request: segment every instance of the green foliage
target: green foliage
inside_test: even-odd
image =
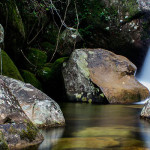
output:
[[[39,18],[45,15],[46,15],[46,11],[48,11],[53,8],[53,5],[47,0],[41,0],[39,1],[35,0],[27,1],[23,0],[22,3],[22,5],[26,5],[24,7],[27,9],[24,9],[24,13],[26,13],[34,16]],[[18,2],[19,4],[19,1]]]
[[[20,73],[17,68],[13,62],[10,58],[5,51],[2,51],[2,57],[3,61],[2,65],[3,63],[2,67],[3,75],[13,78],[19,80],[24,81],[21,75],[20,74]]]

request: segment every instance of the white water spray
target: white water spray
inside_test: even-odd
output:
[[[138,78],[136,79],[146,87],[149,89],[150,92],[150,47],[149,47],[146,57],[141,70],[139,74],[138,74],[136,78]],[[135,103],[137,104],[142,104],[146,103],[149,99],[147,99],[140,102]]]

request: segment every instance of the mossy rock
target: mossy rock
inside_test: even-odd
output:
[[[2,16],[4,17],[2,18],[7,18],[7,22],[8,24],[12,29],[12,26],[15,30],[16,31],[19,33],[20,33],[21,36],[25,38],[25,34],[24,27],[20,13],[16,4],[15,0],[2,0],[1,4],[2,4],[4,5],[0,5],[0,10],[1,8],[2,12],[0,11]],[[5,5],[6,7],[6,8],[2,6]],[[5,10],[7,7],[7,11]]]
[[[35,87],[41,90],[42,88],[41,89],[41,84],[37,78],[36,78],[34,74],[26,70],[22,70],[21,73],[21,74],[23,78],[25,83],[29,83],[33,85]]]
[[[25,123],[27,124],[26,129],[26,130],[23,129],[20,133],[20,138],[24,140],[29,140],[30,142],[34,141],[37,135],[38,131],[38,129],[30,122]]]
[[[19,71],[11,59],[7,54],[6,52],[2,50],[2,61],[3,59],[2,64],[2,74],[9,77],[19,80],[24,81]]]
[[[0,150],[9,150],[8,145],[4,138],[3,134],[0,130]]]
[[[52,55],[53,54],[55,50],[55,46],[52,44],[48,42],[43,42],[41,45],[44,50],[49,54]]]
[[[38,72],[38,75],[42,82],[44,83],[43,90],[52,98],[59,101],[63,99],[63,97],[65,97],[63,77],[62,76],[61,70],[63,63],[69,58],[67,57],[63,57],[58,59],[52,64],[47,64],[47,67],[43,67],[43,69]],[[48,65],[50,66],[52,67],[48,67]]]
[[[47,57],[46,53],[41,50],[33,48],[32,48],[30,49],[29,50],[27,56],[28,60],[34,65],[35,65],[35,67],[40,68],[42,68],[46,62],[47,61]],[[32,67],[29,63],[25,66],[28,68],[28,67],[30,68],[34,67],[33,66]]]
[[[56,78],[56,77],[60,75],[61,71],[61,69],[63,62],[64,62],[69,58],[67,57],[63,57],[58,59],[52,64],[48,63],[45,68],[44,66],[43,69],[38,72],[39,77],[45,82],[49,81],[47,80],[52,80]],[[50,66],[52,67],[49,67]]]
[[[44,67],[43,69],[38,72],[38,76],[42,79],[43,82],[46,82],[51,76],[52,72],[51,68],[47,67]]]

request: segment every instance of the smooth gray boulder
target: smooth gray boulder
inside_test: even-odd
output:
[[[45,94],[30,84],[22,82],[18,80],[13,79],[5,76],[0,76],[0,77],[5,83],[7,87],[11,93],[17,100],[25,113],[33,123],[34,124],[38,127],[50,126],[51,127],[62,126],[65,124],[65,120],[62,112],[58,104],[53,100]]]

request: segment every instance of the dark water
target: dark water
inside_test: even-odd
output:
[[[139,116],[141,111],[142,106],[138,105],[95,105],[85,104],[71,103],[67,103],[61,105],[64,115],[66,119],[66,128],[57,128],[46,130],[41,131],[45,137],[44,141],[39,148],[33,148],[39,150],[108,150],[146,150],[150,149],[150,123],[143,120],[140,120]]]

